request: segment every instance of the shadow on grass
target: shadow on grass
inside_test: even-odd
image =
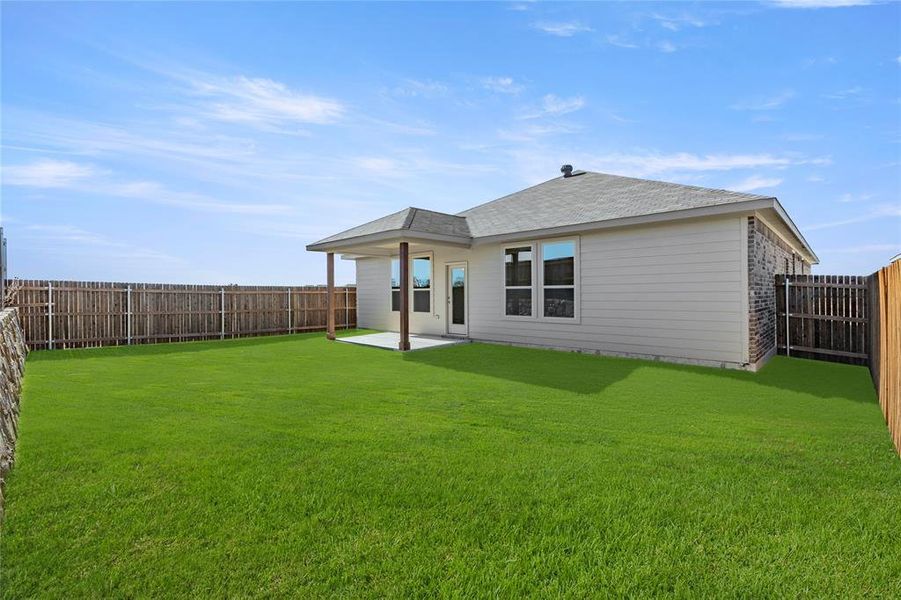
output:
[[[472,374],[476,374],[581,394],[594,394],[627,377],[637,368],[644,365],[639,361],[603,358],[601,363],[596,356],[558,351],[473,343],[402,354],[405,361]]]
[[[765,368],[756,373],[721,368],[683,365],[666,362],[593,355],[559,351],[475,343],[428,351],[403,354],[406,361],[467,373],[481,375],[581,394],[594,394],[627,377],[636,369],[643,368],[698,375],[710,379],[711,394],[717,393],[718,382],[744,382],[752,386],[758,385],[825,398],[838,398],[867,403],[877,402],[868,371],[865,367],[777,356],[770,361]]]

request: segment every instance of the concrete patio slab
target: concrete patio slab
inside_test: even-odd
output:
[[[391,350],[398,350],[400,334],[396,332],[381,332],[370,334],[336,338],[339,342],[376,347]],[[420,350],[453,345],[469,342],[465,339],[448,338],[410,334],[410,351]]]

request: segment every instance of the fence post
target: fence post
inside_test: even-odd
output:
[[[131,345],[132,341],[132,289],[130,285],[127,288],[127,311],[126,313],[127,345]]]
[[[53,313],[52,290],[53,288],[52,284],[48,282],[48,298],[47,302],[48,308],[48,349],[53,349],[53,336],[52,332],[53,320]]]
[[[287,331],[290,335],[292,328],[292,324],[291,297],[291,289],[289,286],[286,291],[287,299]]]
[[[349,329],[349,288],[345,285],[345,317],[344,330]]]
[[[225,302],[224,289],[220,287],[220,339],[224,339],[225,333],[225,320],[224,322],[225,314]]]
[[[790,341],[789,318],[790,320],[789,311],[789,290],[790,284],[787,273],[784,278],[785,296],[785,332],[786,352],[786,356],[790,356]]]

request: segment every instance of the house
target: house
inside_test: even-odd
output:
[[[776,351],[774,274],[807,273],[818,258],[775,197],[580,171],[565,164],[562,176],[455,214],[411,207],[310,244],[306,250],[328,252],[329,276],[332,284],[334,252],[356,262],[359,326],[400,333],[399,349],[409,349],[409,332],[489,341],[756,370]]]

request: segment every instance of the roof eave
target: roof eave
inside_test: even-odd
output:
[[[820,260],[786,211],[784,209],[778,199],[773,198],[774,203],[773,208],[793,234],[801,243],[810,256],[812,264],[819,264]]]
[[[394,240],[398,242],[407,241],[420,241],[437,242],[442,244],[469,248],[472,244],[472,238],[468,237],[430,233],[406,229],[396,229],[324,242],[317,242],[306,246],[306,251],[331,252],[337,251],[369,243],[382,243]]]

